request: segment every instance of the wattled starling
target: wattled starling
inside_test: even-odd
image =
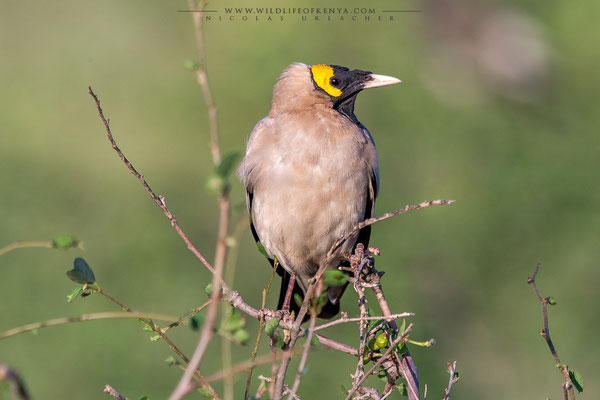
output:
[[[378,193],[379,179],[377,152],[369,131],[358,120],[353,111],[357,94],[364,89],[400,83],[399,79],[334,65],[310,65],[295,63],[284,70],[274,87],[271,111],[254,128],[249,139],[245,156],[237,172],[245,186],[252,233],[257,242],[263,246],[272,264],[275,258],[279,263],[278,272],[283,277],[278,308],[285,307],[284,298],[288,301],[292,293],[304,294],[308,286],[308,281],[326,261],[327,255],[333,244],[362,221],[373,216],[375,200]],[[327,264],[326,268],[337,268],[344,260],[344,255],[352,252],[358,242],[368,246],[370,231],[368,227],[356,233],[339,248]],[[328,288],[328,300],[319,317],[330,318],[339,312],[339,301],[346,285]],[[292,300],[290,308],[297,310],[297,305]]]

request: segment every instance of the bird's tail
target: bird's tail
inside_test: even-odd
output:
[[[330,288],[329,290],[335,289],[335,294],[332,301],[329,295],[327,302],[323,307],[318,317],[324,319],[331,319],[340,312],[340,300],[345,290],[347,283],[340,287]],[[282,280],[277,310],[282,310],[290,280],[290,274],[282,268],[280,267],[283,271],[282,276]],[[304,292],[296,281],[292,290],[292,297],[290,303],[290,312],[294,312],[297,316],[300,309],[300,306],[295,299],[299,296],[300,299],[304,299]],[[309,313],[304,317],[304,321],[308,320],[310,317]]]

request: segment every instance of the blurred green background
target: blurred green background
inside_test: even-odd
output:
[[[379,148],[381,183],[377,214],[427,199],[456,198],[456,204],[409,213],[375,225],[371,244],[382,249],[377,265],[385,271],[384,288],[394,312],[415,311],[413,339],[437,339],[434,349],[413,349],[422,387],[427,383],[430,398],[440,398],[447,383],[446,362],[457,359],[461,380],[452,391],[457,399],[560,398],[561,377],[539,332],[542,326],[540,308],[526,280],[538,262],[543,263],[538,282],[543,295],[553,295],[559,305],[550,309],[551,332],[560,356],[587,380],[583,399],[600,398],[594,377],[599,377],[597,339],[600,271],[599,102],[599,53],[590,42],[600,33],[596,17],[600,9],[599,2],[483,2],[376,1],[305,1],[311,7],[372,7],[382,21],[333,17],[331,22],[292,14],[266,22],[266,17],[205,22],[208,68],[219,113],[222,149],[242,151],[251,128],[269,111],[273,83],[291,62],[332,63],[399,77],[403,84],[359,94],[355,114],[371,131]],[[64,276],[74,257],[84,257],[91,265],[101,286],[133,309],[179,315],[203,303],[210,275],[185,247],[164,216],[112,151],[86,86],[91,85],[99,96],[119,145],[157,193],[162,194],[187,234],[210,260],[215,249],[217,199],[204,188],[212,169],[208,147],[208,120],[200,89],[183,62],[196,58],[193,26],[185,1],[96,1],[24,2],[5,0],[0,5],[0,188],[0,247],[16,240],[42,240],[70,232],[85,242],[85,250],[19,249],[0,258],[0,331],[35,321],[118,309],[99,295],[68,304],[64,298],[76,286]],[[84,398],[101,400],[107,382],[129,397],[167,398],[181,373],[162,362],[170,353],[165,343],[150,343],[149,336],[134,319],[94,321],[49,328],[0,341],[0,361],[18,369],[36,399]],[[304,399],[342,398],[340,385],[350,386],[353,358],[324,349],[311,355],[301,394]],[[234,285],[255,308],[271,271],[246,232],[240,244],[240,259]],[[295,6],[291,1],[211,2],[212,15],[226,17],[224,6]],[[179,327],[171,336],[187,355],[192,353],[198,336],[187,327]],[[222,345],[216,339],[203,366],[207,373],[220,370]],[[234,222],[245,212],[242,186],[233,178]],[[326,334],[356,345],[357,329],[349,324]],[[341,307],[356,315],[356,296],[348,291]],[[252,347],[235,347],[234,361],[248,359]],[[236,398],[241,398],[246,374],[236,376]],[[421,13],[386,13],[382,11],[417,9]],[[255,339],[256,323],[249,320],[249,329]]]

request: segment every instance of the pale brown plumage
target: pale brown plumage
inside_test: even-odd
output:
[[[295,63],[285,70],[274,87],[272,107],[268,115],[255,126],[248,142],[246,155],[237,171],[247,190],[247,202],[255,238],[260,241],[271,258],[276,258],[287,273],[295,273],[302,292],[306,290],[308,281],[325,261],[328,251],[336,240],[349,232],[356,224],[372,216],[379,179],[377,155],[373,140],[367,129],[353,115],[354,97],[364,87],[346,87],[351,96],[344,100],[344,95],[332,96],[316,83],[313,70],[307,64]],[[362,71],[351,71],[335,66],[333,79],[338,76],[347,81],[355,79],[367,88],[400,82],[396,79],[372,74]],[[367,246],[369,231],[354,236],[338,249],[327,268],[337,268],[344,254],[351,252],[359,239]],[[325,318],[334,315],[339,309],[338,301],[345,287],[329,288],[329,312],[323,312]],[[281,270],[285,284],[287,275]]]

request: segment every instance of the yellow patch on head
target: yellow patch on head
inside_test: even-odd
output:
[[[339,97],[342,93],[342,91],[334,87],[330,83],[330,78],[334,75],[334,71],[332,67],[327,65],[318,64],[320,65],[313,65],[311,68],[312,75],[314,80],[320,88],[322,88],[325,92],[334,97]]]

